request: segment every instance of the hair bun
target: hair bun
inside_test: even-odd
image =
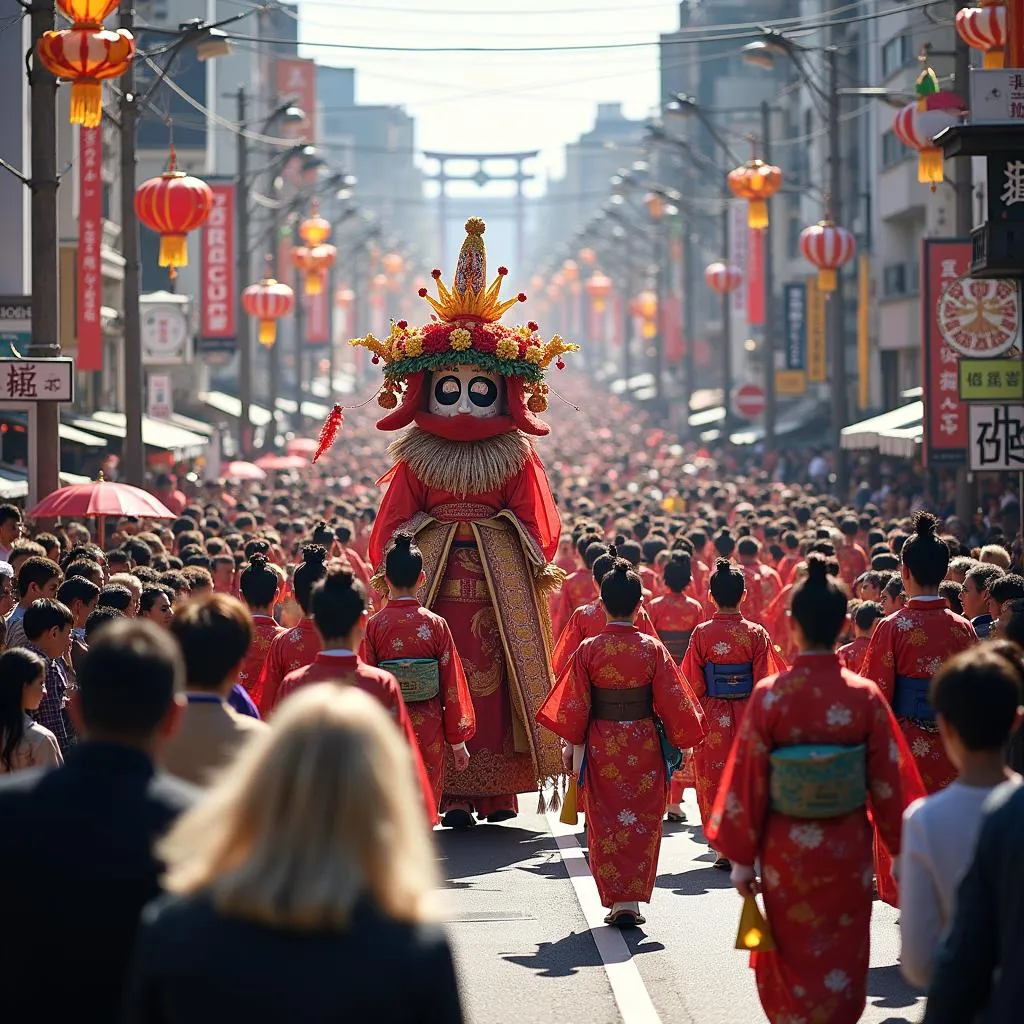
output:
[[[304,547],[302,551],[303,561],[304,564],[315,566],[325,566],[327,557],[327,550],[323,545],[317,544],[311,544]]]
[[[264,569],[268,564],[269,560],[266,554],[262,552],[254,552],[250,558],[250,566],[260,570]]]
[[[631,563],[627,560],[622,558],[617,558],[614,563],[612,568],[612,572],[618,575],[625,576],[632,571],[633,567]]]
[[[348,590],[353,589],[356,577],[352,570],[346,567],[333,568],[327,575],[324,585],[334,590]]]
[[[728,558],[720,557],[715,561],[715,573],[725,573],[727,574],[731,572],[732,563]]]
[[[618,553],[616,544],[609,544],[607,550],[607,555],[614,559],[617,559]]]
[[[626,539],[625,535],[620,533],[616,535],[614,543],[616,545],[620,545],[625,543]]]
[[[821,554],[816,552],[808,555],[806,559],[807,575],[808,582],[821,583],[827,582],[829,571],[829,564],[826,558]]]
[[[935,536],[940,521],[933,514],[921,511],[917,515],[913,524],[915,534],[919,537],[931,537]]]
[[[399,531],[394,534],[393,541],[393,545],[395,549],[410,551],[412,546],[414,538],[411,534],[405,531]]]

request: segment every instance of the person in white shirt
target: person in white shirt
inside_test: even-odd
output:
[[[905,811],[899,868],[901,951],[901,972],[910,983],[925,989],[931,980],[935,955],[954,914],[957,888],[971,862],[984,803],[995,787],[1009,780],[1019,784],[1021,778],[1005,767],[1005,748],[1023,713],[1020,675],[1006,658],[985,647],[975,647],[950,659],[932,679],[929,697],[946,753],[959,772],[957,779],[945,789],[910,805]]]
[[[22,513],[18,506],[7,503],[0,505],[0,560],[5,561],[9,559],[11,547],[22,536]]]
[[[45,683],[46,663],[40,655],[17,647],[0,654],[0,775],[35,767],[57,767],[63,760],[57,739],[52,731],[34,721],[30,716],[39,706],[46,693]]]

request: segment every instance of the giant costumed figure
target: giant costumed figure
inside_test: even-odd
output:
[[[466,827],[484,818],[492,822],[510,819],[518,810],[515,794],[540,789],[563,773],[558,737],[536,725],[536,714],[553,686],[550,666],[552,642],[547,598],[565,574],[551,563],[557,549],[561,525],[545,472],[532,441],[550,430],[536,415],[547,409],[546,369],[576,347],[557,337],[543,343],[535,323],[511,328],[497,321],[525,295],[502,301],[499,296],[505,267],[488,286],[482,220],[469,219],[452,286],[447,288],[436,269],[437,299],[420,290],[435,312],[425,326],[416,328],[398,320],[386,341],[369,336],[352,342],[369,350],[386,377],[378,401],[389,413],[376,424],[383,431],[406,430],[389,448],[395,464],[379,482],[385,490],[369,544],[375,586],[384,592],[382,565],[390,540],[398,529],[413,533],[423,554],[426,580],[419,594],[422,603],[447,619],[464,666],[478,722],[468,769],[456,774],[448,763],[441,811],[448,827]]]

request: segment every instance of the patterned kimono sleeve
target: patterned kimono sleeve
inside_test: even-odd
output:
[[[770,636],[766,630],[762,628],[751,632],[754,678],[755,682],[777,674],[785,669],[785,664],[775,650]]]
[[[475,712],[463,666],[448,625],[443,619],[438,618],[433,624],[437,640],[437,656],[444,707],[444,733],[446,741],[453,746],[471,739],[476,731]]]
[[[641,634],[657,637],[657,630],[651,617],[641,603],[634,618],[634,623]]]
[[[765,698],[772,694],[771,686],[761,684],[756,687],[750,699],[721,779],[710,822],[705,828],[706,835],[717,851],[735,864],[751,867],[759,853],[764,825],[769,809],[769,786],[771,741]]]
[[[561,632],[552,655],[552,670],[556,678],[562,674],[573,654],[579,646],[582,640],[582,635],[579,628],[580,615],[575,611],[569,618]],[[559,596],[559,601],[565,601],[564,590]]]
[[[585,742],[589,722],[591,702],[591,678],[588,665],[590,641],[584,646],[575,652],[536,716],[539,723],[570,743],[581,745]]]
[[[874,686],[870,691],[870,732],[868,738],[868,801],[874,823],[891,856],[895,858],[900,854],[903,812],[911,802],[927,795],[912,755],[897,721],[883,695]]]
[[[261,696],[259,707],[260,714],[265,719],[281,699],[278,691],[285,674],[280,663],[282,646],[281,640],[288,634],[284,632],[272,642],[261,672],[257,688]]]
[[[695,631],[692,636],[682,663],[680,667],[680,671],[691,690],[698,699],[704,698],[706,694],[706,686],[703,672],[704,660],[698,652],[703,636],[703,631]]]
[[[887,701],[891,703],[894,691],[896,670],[894,645],[895,633],[894,620],[890,618],[884,620],[877,625],[863,659],[861,669],[862,676],[876,683]]]
[[[667,737],[677,748],[685,750],[699,745],[705,737],[707,730],[703,711],[668,650],[659,642],[655,646],[656,665],[652,680],[653,700],[655,712],[663,724]]]
[[[424,508],[425,500],[425,488],[405,462],[398,462],[380,482],[389,484],[381,500],[368,545],[371,569],[381,565],[386,547],[396,530]]]
[[[379,665],[379,657],[376,647],[375,639],[376,631],[372,618],[367,627],[358,654],[360,660],[369,665],[375,666]]]

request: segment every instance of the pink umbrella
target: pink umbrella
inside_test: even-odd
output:
[[[288,455],[310,457],[317,451],[317,441],[311,438],[299,437],[286,442],[286,451]]]
[[[264,469],[250,461],[231,461],[225,468],[224,475],[227,479],[243,481],[264,481],[267,475]]]
[[[269,453],[256,460],[255,465],[263,470],[274,471],[294,470],[307,468],[309,464],[307,460],[301,457],[293,455],[280,455]]]

